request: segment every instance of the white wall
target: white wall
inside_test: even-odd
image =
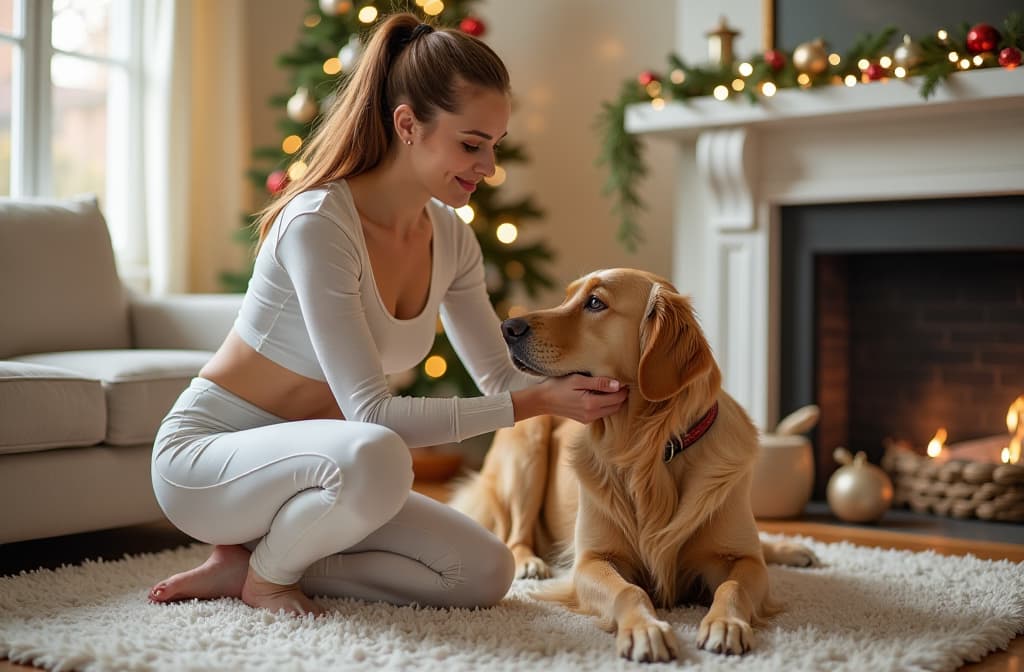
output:
[[[544,238],[559,257],[551,270],[559,287],[537,301],[537,307],[560,301],[564,284],[583,273],[609,266],[635,266],[670,276],[675,149],[668,143],[650,143],[648,156],[651,172],[640,191],[649,208],[639,219],[647,240],[635,254],[628,253],[615,239],[618,223],[610,213],[611,201],[600,194],[606,172],[594,166],[601,142],[594,124],[601,102],[617,95],[621,82],[646,68],[664,70],[667,54],[674,49],[677,23],[676,0],[646,0],[640,3],[611,3],[594,0],[485,0],[476,7],[489,28],[485,40],[503,57],[510,71],[516,102],[509,137],[523,144],[532,161],[512,170],[504,189],[510,198],[530,193],[546,214],[545,221],[524,228],[524,239]],[[273,63],[277,55],[295,45],[307,4],[302,0],[248,0],[246,17],[247,53],[253,147],[281,141],[274,125],[280,111],[267,106],[267,95],[285,90],[287,74]]]

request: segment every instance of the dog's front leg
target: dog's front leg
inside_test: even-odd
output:
[[[714,598],[708,613],[699,624],[698,646],[709,651],[728,654],[743,654],[753,647],[753,631],[751,625],[756,609],[767,598],[768,582],[767,570],[760,559],[744,557],[735,561],[726,580],[715,589]]]
[[[617,651],[620,656],[640,662],[668,661],[679,657],[681,649],[677,637],[669,624],[657,618],[652,602],[646,592],[639,587],[626,581],[609,561],[593,556],[583,556],[576,566],[574,580],[576,595],[582,609],[598,616],[604,627],[615,630],[617,634]]]

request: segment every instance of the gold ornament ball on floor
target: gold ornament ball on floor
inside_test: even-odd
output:
[[[845,448],[840,447],[835,450],[833,456],[842,466],[834,472],[829,481],[826,493],[829,505],[833,513],[841,520],[860,523],[878,521],[890,507],[893,497],[893,486],[890,478],[882,469],[868,462],[864,452],[858,452],[854,458]]]
[[[828,56],[824,41],[820,38],[810,42],[802,43],[794,50],[792,59],[794,65],[800,72],[812,75],[818,75],[825,71],[828,67]]]

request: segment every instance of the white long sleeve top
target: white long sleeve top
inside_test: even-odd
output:
[[[458,441],[514,424],[511,392],[539,381],[513,367],[500,332],[500,323],[490,303],[485,286],[481,249],[472,231],[445,205],[433,199],[426,207],[433,226],[433,257],[428,303],[417,317],[402,320],[390,314],[380,299],[366,247],[359,216],[345,180],[299,194],[288,203],[270,229],[257,256],[254,271],[233,328],[245,342],[269,359],[303,376],[327,382],[346,419],[381,424],[398,433],[410,447]],[[458,355],[485,396],[466,398],[395,397],[384,376],[414,367],[431,351],[438,314]]]

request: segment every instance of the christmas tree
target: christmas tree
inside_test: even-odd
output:
[[[305,168],[294,157],[319,122],[321,110],[326,110],[357,64],[370,30],[391,11],[411,11],[423,21],[438,27],[454,27],[478,38],[487,31],[484,22],[470,11],[476,0],[415,0],[415,6],[395,0],[393,7],[382,1],[308,0],[310,7],[304,19],[302,35],[294,49],[278,57],[279,66],[290,71],[291,91],[272,97],[269,103],[285,112],[278,124],[282,139],[280,145],[256,148],[249,178],[271,198],[286,185],[290,175]],[[477,189],[470,203],[456,212],[475,232],[483,252],[487,290],[500,318],[516,314],[519,308],[510,303],[520,288],[530,297],[553,285],[544,268],[554,257],[544,243],[517,244],[519,226],[543,216],[530,197],[511,200],[502,197],[500,191],[506,179],[505,166],[527,160],[522,149],[504,140],[498,151],[496,173]],[[397,393],[421,396],[474,395],[479,392],[455,353],[438,322],[438,333],[431,353],[421,367],[391,379]],[[227,291],[244,292],[252,272],[251,262],[245,270],[222,272],[221,281]],[[250,247],[255,245],[254,216],[247,216],[237,234],[239,242]]]

